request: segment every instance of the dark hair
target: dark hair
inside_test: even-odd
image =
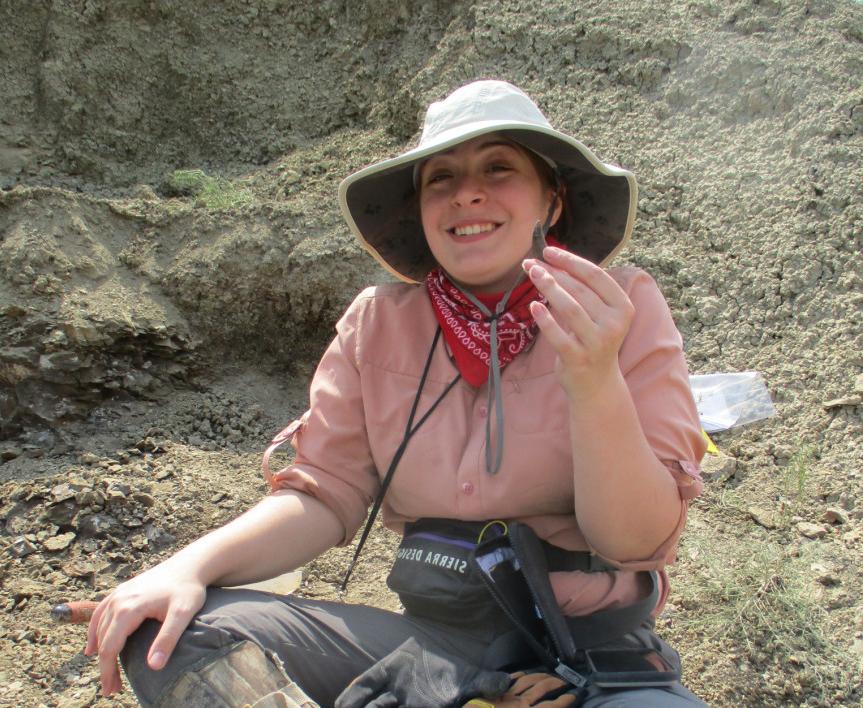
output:
[[[549,228],[549,234],[561,241],[561,234],[567,234],[570,219],[567,201],[565,197],[566,186],[555,168],[550,165],[548,161],[534,151],[519,144],[514,143],[523,150],[530,160],[543,183],[554,192],[555,198],[560,202],[561,212],[557,222]]]

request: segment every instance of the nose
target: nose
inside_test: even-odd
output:
[[[455,185],[452,195],[452,201],[454,205],[462,207],[462,206],[479,204],[485,200],[485,191],[480,181],[471,175],[466,175],[459,178]]]

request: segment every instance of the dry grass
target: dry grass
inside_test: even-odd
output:
[[[825,588],[814,578],[813,565],[822,560],[823,545],[815,543],[786,543],[791,530],[787,517],[805,503],[811,482],[807,470],[812,451],[807,451],[789,466],[787,477],[776,482],[780,486],[790,485],[789,496],[781,498],[783,524],[773,531],[757,526],[739,506],[742,499],[733,490],[715,491],[693,510],[692,526],[681,543],[679,564],[673,571],[672,611],[660,623],[663,636],[685,651],[686,664],[693,672],[686,678],[691,687],[709,701],[724,705],[732,695],[738,701],[750,698],[762,705],[855,706],[854,690],[860,672],[845,643],[849,636],[837,636],[824,601]]]

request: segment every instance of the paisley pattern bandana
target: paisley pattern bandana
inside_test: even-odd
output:
[[[464,294],[450,279],[442,269],[436,268],[426,276],[426,285],[432,306],[456,365],[463,378],[472,386],[478,387],[489,378],[491,350],[490,341],[490,320]],[[528,278],[514,288],[504,311],[497,319],[498,355],[501,369],[509,363],[533,341],[539,331],[529,310],[529,303],[535,300],[545,303],[545,299]],[[475,296],[492,312],[505,293]]]

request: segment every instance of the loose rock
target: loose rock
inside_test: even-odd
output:
[[[768,529],[776,529],[780,524],[778,514],[774,511],[754,506],[747,507],[747,512],[756,523]]]
[[[810,568],[816,581],[825,586],[834,586],[839,585],[841,581],[835,569],[822,563],[813,563]]]
[[[718,455],[706,455],[702,461],[701,465],[702,475],[704,479],[712,482],[723,482],[735,476],[738,466],[738,461],[732,457],[721,453]]]
[[[86,515],[78,517],[77,526],[79,531],[82,536],[104,536],[111,532],[111,530],[115,528],[117,524],[116,520],[112,517],[104,514],[96,514]]]
[[[848,523],[848,515],[844,510],[838,507],[831,507],[825,511],[823,519],[826,523],[841,525]]]
[[[23,537],[19,537],[12,543],[11,550],[14,555],[18,557],[23,557],[35,552],[36,548],[31,541]]]
[[[823,408],[827,410],[849,406],[855,406],[860,405],[861,401],[863,401],[863,397],[856,394],[826,401],[822,404]]]
[[[43,547],[49,551],[59,551],[68,548],[69,546],[76,537],[75,532],[68,532],[48,539],[43,542]]]
[[[797,530],[804,536],[813,539],[820,539],[827,535],[828,531],[827,528],[822,525],[808,522],[800,522],[796,524]]]

